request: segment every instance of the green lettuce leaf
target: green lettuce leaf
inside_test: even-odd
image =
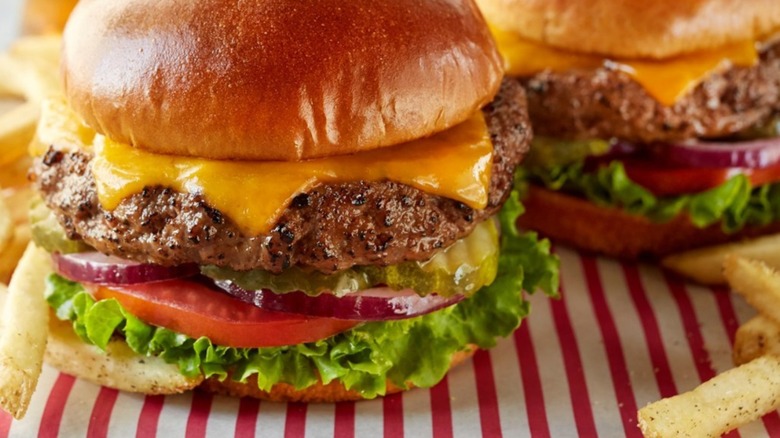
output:
[[[441,380],[448,369],[453,354],[467,349],[471,343],[485,349],[494,346],[498,337],[508,337],[530,310],[522,291],[534,292],[538,287],[551,296],[557,296],[558,280],[558,260],[550,251],[550,242],[538,240],[535,234],[520,234],[513,223],[523,210],[514,191],[500,215],[502,226],[502,248],[496,280],[460,304],[423,316],[401,321],[366,323],[351,330],[317,342],[276,348],[233,348],[214,345],[206,338],[193,339],[166,329],[148,325],[129,313],[114,299],[97,301],[78,284],[53,274],[47,281],[47,299],[60,319],[72,321],[75,332],[86,342],[105,348],[110,339],[120,335],[137,354],[162,357],[168,363],[176,364],[185,376],[202,374],[207,377],[230,378],[240,381],[256,375],[260,389],[269,390],[276,383],[285,382],[301,390],[321,380],[326,383],[336,380],[367,398],[385,394],[387,379],[400,387],[429,387]]]
[[[720,222],[723,232],[734,233],[748,226],[762,226],[780,220],[780,183],[753,187],[745,175],[736,175],[718,187],[699,193],[670,197],[657,197],[641,186],[631,181],[620,162],[615,160],[607,166],[591,171],[585,171],[583,161],[572,163],[548,167],[529,167],[518,173],[519,185],[526,186],[529,180],[539,182],[551,190],[561,190],[580,195],[600,206],[621,208],[629,213],[644,216],[656,222],[666,222],[681,214],[688,214],[693,225],[703,228]]]

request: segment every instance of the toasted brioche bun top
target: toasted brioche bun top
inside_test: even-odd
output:
[[[565,50],[624,58],[640,58],[661,59],[698,51],[718,48],[731,43],[759,38],[780,30],[780,0],[657,0],[649,1],[627,0],[477,0],[488,22],[500,29],[514,32],[525,38]]]
[[[472,0],[322,0],[303,2],[299,0],[250,0],[239,2],[216,0],[82,0],[73,13],[64,33],[63,68],[65,90],[74,110],[89,125],[111,139],[154,152],[218,159],[265,160],[294,160],[357,152],[397,144],[439,132],[461,122],[491,100],[500,85],[503,66],[487,27]]]

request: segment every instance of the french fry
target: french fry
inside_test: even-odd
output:
[[[775,271],[762,262],[751,260],[731,255],[726,257],[724,264],[724,274],[732,288],[746,299],[746,301],[763,315],[771,319],[776,323],[780,323],[780,275]]]
[[[13,188],[30,185],[27,176],[27,175],[32,164],[32,160],[30,156],[25,156],[8,165],[0,167],[0,188]]]
[[[4,202],[8,209],[13,226],[13,232],[4,248],[0,247],[0,282],[8,282],[30,239],[30,227],[28,221],[28,214],[32,189],[29,187],[19,187],[0,191],[0,202]]]
[[[19,261],[23,255],[30,241],[30,226],[26,223],[15,228],[13,236],[10,242],[0,254],[0,282],[5,282],[9,281],[16,268]]]
[[[60,38],[54,36],[24,38],[19,40],[5,53],[0,55],[0,95],[23,98],[26,103],[0,115],[0,167],[11,165],[27,154],[28,147],[35,134],[35,127],[40,114],[40,106],[44,99],[61,94],[61,87],[59,83],[59,60]],[[0,173],[6,174],[5,169],[0,169]]]
[[[771,355],[761,357],[731,370],[722,373],[689,392],[655,402],[641,409],[638,413],[639,426],[646,438],[695,437],[718,437],[727,432],[757,419],[780,406],[780,358]]]
[[[666,257],[662,261],[663,266],[677,273],[702,284],[713,285],[727,283],[722,271],[723,264],[727,256],[731,254],[746,258],[760,260],[772,267],[780,268],[780,235],[772,235],[756,239],[697,249]]]
[[[8,293],[0,317],[0,406],[18,419],[24,418],[41,371],[48,333],[49,307],[44,298],[44,279],[51,271],[49,253],[30,244],[22,259],[23,269],[18,270],[12,279],[8,289]]]
[[[7,53],[2,53],[0,56],[0,75],[3,79],[0,83],[0,96],[9,97],[18,97],[24,95],[24,87],[22,81],[18,73],[19,64]]]
[[[15,42],[7,52],[0,55],[0,95],[21,98],[27,102],[0,114],[0,188],[12,188],[17,191],[10,198],[19,199],[24,211],[28,208],[28,198],[22,200],[16,195],[29,193],[22,189],[28,184],[26,174],[31,162],[28,153],[31,142],[35,136],[42,103],[45,99],[62,94],[59,78],[59,64],[61,40],[60,36],[44,36],[23,38]],[[17,215],[15,231],[11,237],[5,236],[5,241],[0,241],[0,281],[7,281],[14,269],[29,240],[30,232],[25,215]],[[4,196],[8,196],[6,191],[2,191]]]
[[[78,2],[77,0],[59,0],[55,1],[47,0],[27,0],[25,3],[23,26],[23,32],[26,34],[40,34],[61,33],[63,30],[70,13]]]
[[[771,354],[780,356],[780,326],[772,320],[762,315],[758,315],[738,328],[736,333],[733,354],[733,360],[736,365],[740,365],[767,354]]]
[[[6,204],[2,197],[0,197],[0,257],[1,257],[13,235],[14,229],[14,223],[11,211]]]
[[[2,309],[5,303],[7,297],[8,291],[7,286],[1,283],[0,284],[0,309]]]
[[[23,38],[14,43],[7,53],[0,56],[0,75],[3,79],[0,83],[0,95],[22,97],[31,102],[38,103],[49,96],[60,92],[59,77],[59,54],[61,39],[57,36]]]
[[[40,103],[27,102],[1,115],[0,116],[0,167],[9,165],[13,163],[26,155],[30,143],[36,131],[36,125],[40,115]]]

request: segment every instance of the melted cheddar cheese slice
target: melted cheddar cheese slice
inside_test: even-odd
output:
[[[115,142],[97,134],[93,139],[94,155],[92,169],[101,205],[108,210],[114,209],[125,199],[149,187],[162,186],[186,193],[201,195],[210,206],[217,209],[230,218],[248,235],[267,234],[295,196],[309,190],[318,184],[357,181],[392,181],[412,186],[425,192],[459,201],[476,209],[484,209],[488,200],[493,147],[483,115],[478,112],[464,123],[430,137],[395,146],[355,154],[297,162],[269,162],[221,161],[179,156],[159,155]],[[84,143],[91,138],[71,120],[68,108],[50,102],[43,112],[44,119],[38,133],[38,144]]]
[[[493,28],[493,34],[504,57],[508,75],[516,76],[530,76],[545,70],[558,72],[580,69],[593,69],[605,66],[622,71],[627,74],[644,87],[649,94],[666,106],[671,106],[714,72],[729,65],[747,67],[755,65],[760,61],[756,42],[750,41],[729,45],[720,49],[696,53],[664,60],[624,60],[610,59],[599,56],[570,52],[527,40],[513,33]]]

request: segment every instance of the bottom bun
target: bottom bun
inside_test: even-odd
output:
[[[84,342],[74,332],[70,323],[58,320],[52,311],[50,315],[49,335],[44,359],[46,363],[67,374],[73,375],[96,384],[128,392],[142,393],[147,395],[174,394],[181,393],[195,388],[203,381],[203,377],[186,377],[179,372],[177,366],[165,363],[163,359],[156,357],[145,357],[133,352],[122,339],[112,339],[108,344],[105,351]]]
[[[657,258],[686,250],[780,232],[780,223],[759,227],[748,227],[737,233],[725,234],[718,223],[705,228],[697,228],[685,214],[664,223],[656,223],[643,216],[633,215],[616,208],[600,207],[585,199],[531,185],[528,195],[523,201],[526,211],[518,220],[518,225],[523,228],[534,230],[551,239],[587,251],[624,259]]]

